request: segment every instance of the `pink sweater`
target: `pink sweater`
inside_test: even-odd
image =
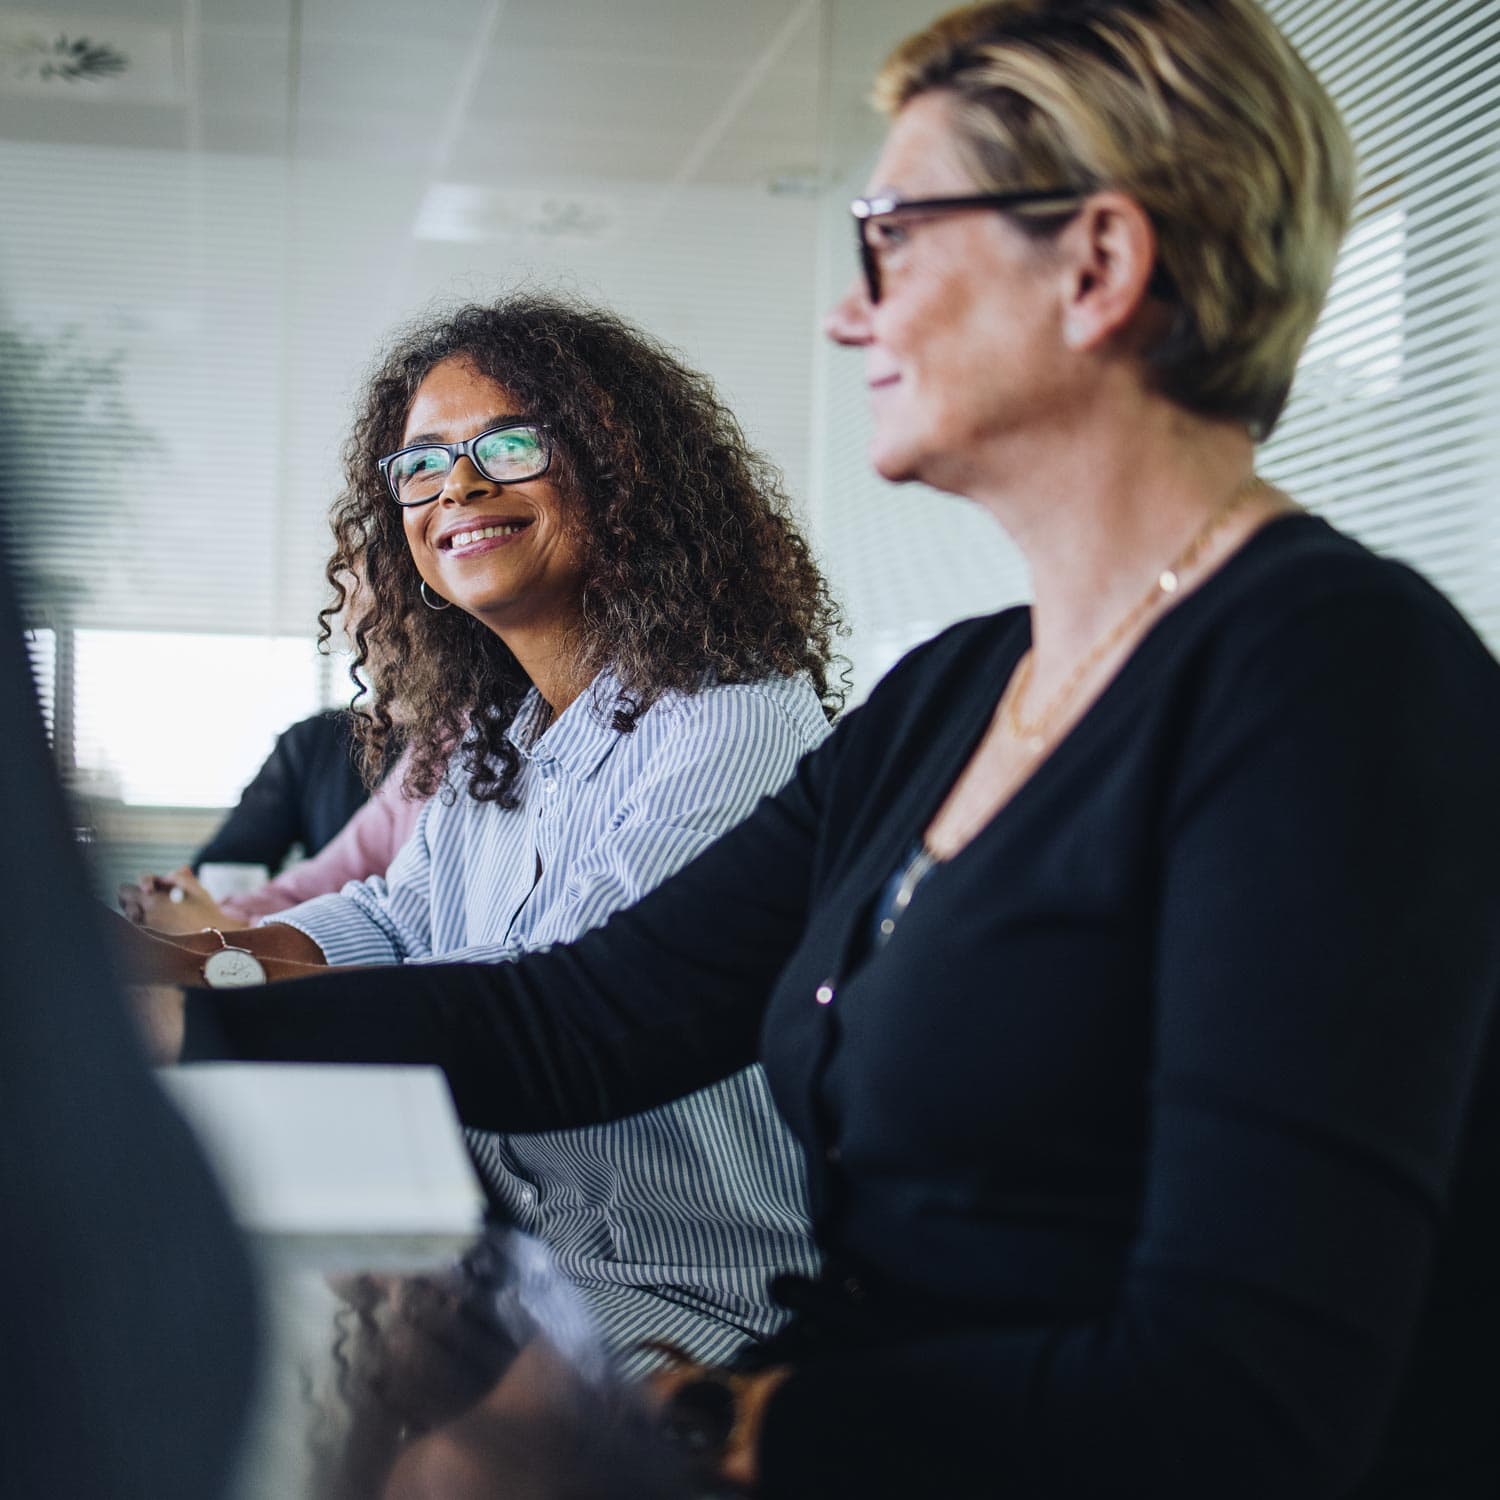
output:
[[[414,828],[425,801],[407,799],[401,789],[407,762],[404,755],[369,800],[353,815],[335,838],[314,856],[294,866],[255,891],[219,902],[226,915],[248,923],[287,909],[319,895],[339,891],[345,883],[384,873]]]

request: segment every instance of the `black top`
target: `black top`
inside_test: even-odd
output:
[[[887,945],[871,954],[869,919],[882,888],[970,756],[1030,635],[1024,609],[958,625],[905,660],[749,821],[636,906],[577,943],[503,967],[426,966],[189,999],[189,1050],[275,1058],[425,1060],[444,1065],[469,1124],[514,1131],[588,1123],[653,1106],[762,1057],[777,1101],[808,1150],[817,1229],[833,1270],[803,1318],[799,1372],[772,1401],[762,1448],[766,1494],[991,1493],[1012,1497],[1493,1497],[1500,1485],[1500,1059],[1486,1032],[1500,986],[1500,668],[1450,606],[1415,575],[1302,516],[1274,521],[1157,625],[1079,723],[971,844],[929,876]]]
[[[51,769],[4,560],[0,559],[0,982],[0,1497],[81,1497],[97,1500],[209,1500],[227,1490],[235,1445],[250,1401],[255,1347],[255,1301],[249,1259],[196,1145],[155,1084],[107,965],[104,933],[78,917],[93,905]]]
[[[298,722],[277,737],[273,749],[220,828],[192,860],[195,869],[204,862],[263,863],[274,875],[294,846],[300,844],[306,856],[315,854],[336,836],[369,795],[355,762],[347,711],[324,711]]]

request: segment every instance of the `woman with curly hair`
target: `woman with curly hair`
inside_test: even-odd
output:
[[[373,376],[345,452],[346,489],[334,508],[333,603],[323,612],[324,636],[361,579],[353,610],[357,733],[371,778],[392,754],[395,704],[406,732],[406,791],[432,800],[388,874],[302,904],[233,940],[212,931],[172,942],[136,934],[138,969],[156,981],[226,983],[293,977],[314,967],[450,960],[502,961],[582,935],[680,868],[787,779],[799,758],[821,740],[840,698],[828,679],[835,610],[770,465],[754,453],[707,381],[615,315],[557,300],[528,295],[464,309],[406,331]],[[755,1067],[675,1105],[590,1131],[472,1138],[486,1182],[517,1225],[547,1240],[627,1366],[649,1363],[640,1341],[663,1338],[710,1358],[772,1331],[780,1320],[766,1289],[774,1274],[813,1268],[802,1161]],[[358,671],[373,655],[380,667],[369,690]],[[349,1059],[361,1056],[358,1021],[349,1034]]]

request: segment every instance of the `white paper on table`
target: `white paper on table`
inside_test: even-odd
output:
[[[273,1235],[468,1235],[480,1226],[486,1202],[465,1147],[453,1102],[441,1070],[433,1067],[300,1064],[206,1063],[160,1070],[161,1082],[203,1144],[241,1225],[252,1232]]]

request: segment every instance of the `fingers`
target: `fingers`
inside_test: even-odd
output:
[[[190,899],[199,899],[206,903],[212,904],[212,898],[207,890],[201,883],[190,866],[185,865],[173,871],[170,878],[174,885],[183,892],[184,896]]]
[[[120,910],[129,921],[136,925],[145,925],[145,909],[142,892],[140,886],[132,883],[122,883],[117,890],[117,901]]]

